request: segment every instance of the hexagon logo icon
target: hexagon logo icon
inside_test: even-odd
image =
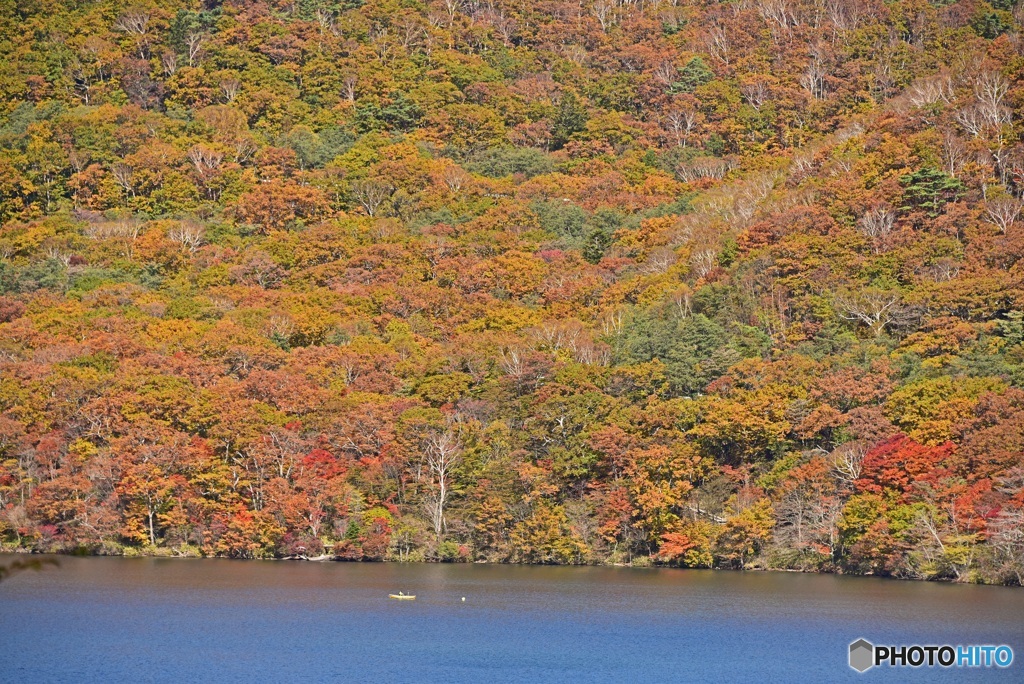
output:
[[[861,638],[849,645],[849,663],[850,667],[862,673],[873,666],[873,644],[862,638]]]

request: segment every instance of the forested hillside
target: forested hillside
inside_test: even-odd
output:
[[[1006,583],[1024,576],[1024,113],[1024,11],[1011,1],[807,0],[662,1],[286,0],[235,2],[2,0],[0,7],[0,538],[6,549],[254,557],[331,554],[343,559],[665,564],[693,567],[766,567]]]

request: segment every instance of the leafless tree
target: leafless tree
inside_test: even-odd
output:
[[[402,49],[410,52],[423,41],[425,33],[418,20],[408,16],[402,19],[396,28],[396,34],[398,37],[398,44],[401,45]]]
[[[96,74],[101,82],[104,82],[108,76],[108,64],[104,57],[113,53],[113,46],[108,42],[96,36],[90,36],[83,41],[81,51],[82,61],[92,64],[96,69]]]
[[[393,45],[390,33],[390,27],[382,24],[376,24],[370,29],[369,34],[370,42],[374,49],[378,59],[382,62],[386,62],[390,56]]]
[[[989,72],[979,74],[974,81],[974,103],[963,108],[956,113],[955,119],[959,125],[973,137],[987,137],[993,135],[1001,136],[1001,129],[1012,121],[1012,112],[1004,103],[1009,85],[1005,78],[997,72]]]
[[[969,157],[969,152],[967,147],[959,137],[950,131],[946,131],[943,137],[941,153],[945,169],[951,176],[956,177]]]
[[[1009,82],[997,71],[984,71],[975,78],[974,89],[975,97],[984,115],[993,126],[1000,125],[1004,121],[1009,122],[1009,111],[1004,105],[1004,101],[1009,88]]]
[[[357,77],[354,75],[347,75],[343,82],[343,93],[347,101],[354,102],[356,97],[356,93]]]
[[[1009,197],[1003,197],[987,201],[984,206],[986,219],[998,228],[1002,234],[1006,234],[1009,228],[1013,226],[1019,217],[1024,208],[1024,204],[1020,199]]]
[[[926,500],[931,504],[917,509],[913,531],[918,537],[915,551],[910,561],[919,569],[929,566],[932,568],[939,567],[951,572],[956,581],[964,581],[975,562],[975,558],[978,547],[976,544],[963,544],[964,539],[972,537],[977,533],[977,522],[970,516],[964,517],[953,503],[939,503],[929,486],[925,485],[922,489]],[[930,569],[927,573],[919,573],[922,577],[931,574],[935,571]],[[919,562],[914,563],[914,556],[920,558]]]
[[[767,82],[759,80],[752,83],[745,84],[740,88],[741,94],[746,102],[758,111],[770,95]]]
[[[670,111],[666,116],[666,120],[669,128],[675,140],[677,146],[686,147],[689,137],[696,127],[698,120],[698,113],[694,110],[688,109]]]
[[[190,254],[194,254],[205,241],[205,232],[202,226],[196,223],[189,221],[181,221],[169,230],[168,235],[169,239],[179,244],[182,250]]]
[[[616,23],[616,12],[617,4],[616,0],[595,0],[592,9],[593,14],[597,19],[601,27],[602,31],[607,32],[609,28]]]
[[[954,117],[956,121],[967,133],[976,138],[981,137],[985,134],[988,126],[988,121],[981,109],[976,103],[963,108],[957,111]]]
[[[502,10],[496,13],[492,13],[491,24],[506,46],[510,46],[518,28],[518,24],[514,19],[507,16]]]
[[[337,36],[337,30],[335,16],[330,10],[321,7],[316,10],[316,19],[321,37],[329,33]]]
[[[375,216],[380,208],[391,196],[393,192],[392,186],[372,179],[370,180],[364,180],[353,183],[352,188],[352,194],[358,203],[362,206],[369,216]]]
[[[275,314],[270,316],[267,322],[267,331],[270,336],[287,339],[294,333],[295,327],[290,317],[284,314]]]
[[[731,45],[727,34],[724,28],[720,25],[714,23],[707,31],[705,35],[705,44],[709,54],[723,63],[728,66],[730,62]]]
[[[216,200],[219,196],[220,190],[209,182],[215,177],[222,164],[224,156],[222,152],[207,147],[203,145],[196,145],[188,150],[187,157],[195,169],[200,183],[204,188],[209,199]]]
[[[622,309],[608,312],[601,320],[601,330],[603,335],[607,337],[617,337],[621,335],[625,327],[626,318]]]
[[[131,8],[122,13],[114,22],[115,29],[135,36],[138,47],[140,58],[144,59],[148,58],[148,33],[151,16],[150,11],[140,8]]]
[[[830,555],[834,553],[839,539],[839,524],[843,508],[843,502],[836,494],[831,484],[817,483],[803,483],[796,486],[787,487],[775,507],[778,524],[776,540],[784,543],[787,548],[802,550],[812,549],[820,553],[826,552]]]
[[[848,489],[852,489],[855,481],[860,478],[862,470],[862,462],[867,450],[866,445],[859,441],[852,441],[836,447],[829,455],[833,475],[842,486]]]
[[[72,254],[61,249],[58,247],[54,246],[47,249],[46,254],[48,259],[59,262],[64,268],[69,268]]]
[[[202,145],[195,145],[187,151],[187,157],[192,163],[201,179],[206,179],[218,170],[223,160],[223,153],[209,148]]]
[[[448,21],[450,26],[454,21],[455,16],[463,7],[463,0],[442,0],[446,12],[448,16]]]
[[[677,258],[675,252],[668,247],[659,247],[652,250],[643,263],[639,264],[638,269],[641,273],[649,275],[655,275],[664,273],[676,262]]]
[[[522,374],[524,369],[524,363],[520,349],[510,348],[508,349],[502,349],[500,355],[500,361],[502,369],[506,375],[513,376],[517,376]]]
[[[468,173],[458,166],[453,164],[444,168],[442,172],[442,179],[446,187],[454,194],[458,194],[462,189],[471,179]]]
[[[703,278],[712,272],[717,264],[717,251],[710,249],[696,250],[691,256],[690,263],[693,271],[697,278]]]
[[[244,164],[254,155],[257,150],[255,143],[249,137],[242,137],[235,141],[233,145],[234,161],[239,164]]]
[[[584,340],[573,352],[574,359],[577,363],[594,366],[606,366],[610,363],[611,357],[610,349],[608,345],[601,343],[596,343],[591,340]]]
[[[528,331],[529,336],[537,341],[539,350],[557,351],[561,349],[575,350],[580,341],[585,335],[584,327],[578,320],[570,319],[566,320],[549,320]]]
[[[815,157],[813,151],[798,151],[793,157],[789,173],[791,182],[798,183],[803,180],[814,171],[815,165]]]
[[[996,553],[996,559],[1001,565],[1000,571],[1016,578],[1018,585],[1024,586],[1024,509],[1006,507],[988,525],[989,541]]]
[[[871,288],[835,294],[835,302],[839,315],[844,319],[858,321],[868,326],[876,336],[881,336],[886,329],[894,329],[907,326],[919,318],[920,313],[915,307],[905,304],[899,293]]]
[[[815,51],[812,55],[808,65],[800,79],[800,84],[816,99],[825,99],[827,96],[827,85],[826,81],[828,74],[827,67],[825,61],[819,52]]]
[[[914,107],[923,107],[941,102],[949,104],[953,95],[952,81],[947,73],[934,76],[921,78],[914,81],[909,88],[909,100]]]
[[[676,174],[682,182],[687,182],[708,178],[718,180],[722,179],[732,166],[728,160],[711,157],[699,157],[688,163],[682,163],[676,166]]]
[[[751,220],[763,203],[770,195],[774,187],[776,179],[773,174],[761,174],[749,179],[743,183],[736,193],[733,200],[733,209],[735,213],[742,221],[747,222]]]
[[[134,197],[135,193],[133,181],[134,171],[132,167],[125,163],[115,163],[111,168],[111,173],[117,183],[121,186],[124,191]]]
[[[185,42],[188,52],[188,62],[190,67],[195,66],[201,55],[207,38],[205,34],[200,32],[190,32],[185,38]]]
[[[782,35],[789,35],[798,22],[789,0],[758,0],[757,4],[758,10],[763,20],[768,23],[776,40]]]
[[[960,263],[953,259],[948,257],[941,257],[926,266],[922,269],[922,273],[935,282],[947,282],[957,278],[962,267]]]
[[[669,60],[665,60],[658,64],[653,73],[654,78],[665,87],[671,86],[679,77],[679,71],[673,62]]]
[[[235,78],[227,78],[221,81],[220,86],[221,91],[223,94],[227,103],[233,102],[239,93],[241,88],[241,83],[239,79]]]
[[[898,82],[897,72],[899,68],[896,63],[902,58],[895,57],[891,49],[882,49],[876,56],[871,70],[873,78],[873,88],[883,97],[887,97],[894,93]]]
[[[142,232],[143,222],[134,218],[124,218],[110,224],[110,235],[113,236],[127,239],[133,241],[137,239]]]
[[[120,31],[137,35],[145,35],[147,31],[151,15],[149,11],[139,8],[130,8],[123,13],[114,21],[114,27]]]
[[[437,543],[440,544],[445,527],[444,514],[450,492],[450,487],[453,471],[462,462],[462,445],[458,426],[454,421],[450,421],[444,429],[429,432],[423,440],[422,448],[432,486],[431,490],[424,498],[424,505],[434,529]]]
[[[833,40],[837,34],[857,29],[862,22],[865,6],[858,0],[826,0],[825,11],[828,19],[834,28]]]
[[[883,241],[892,231],[895,224],[896,214],[888,205],[879,205],[867,211],[857,222],[857,227],[860,232],[872,241],[875,253],[879,252]]]
[[[161,55],[161,63],[165,76],[171,76],[175,74],[178,68],[177,55],[173,50],[165,50]]]
[[[432,11],[427,13],[427,21],[431,27],[437,29],[443,27],[446,22],[446,17],[443,13],[436,11]]]

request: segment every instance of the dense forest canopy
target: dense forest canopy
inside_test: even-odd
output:
[[[0,534],[4,548],[257,557],[329,554],[348,559],[670,564],[692,567],[773,567],[1018,584],[1024,573],[1024,9],[1010,0],[582,0],[438,0],[102,1],[2,0],[0,8]]]

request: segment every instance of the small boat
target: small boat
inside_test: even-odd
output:
[[[406,595],[402,593],[397,594],[389,594],[389,598],[393,599],[402,600],[415,600],[417,596],[413,595]]]

